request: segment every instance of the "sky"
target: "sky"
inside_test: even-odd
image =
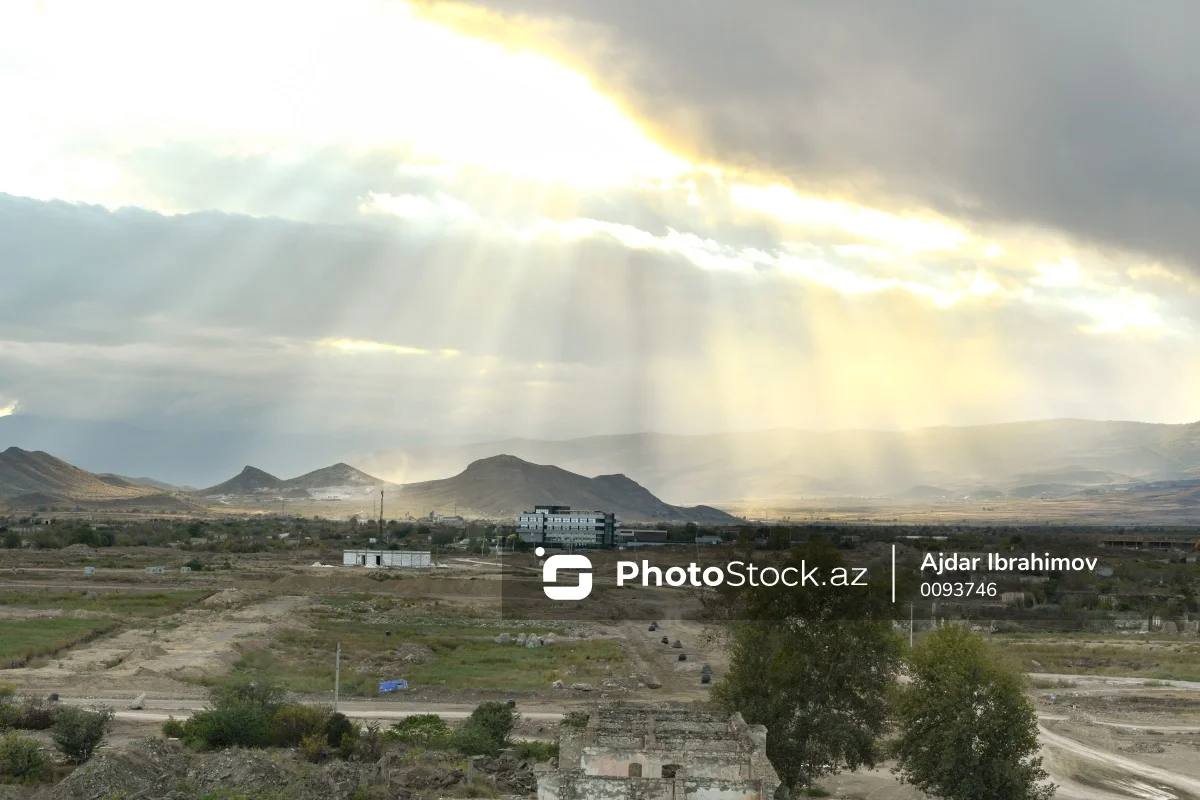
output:
[[[249,461],[289,475],[348,455],[409,444],[511,437],[560,438],[652,430],[679,434],[776,428],[905,428],[1061,417],[1180,423],[1199,419],[1200,213],[1200,56],[1188,41],[1200,18],[1194,3],[1161,2],[1150,15],[1125,2],[903,3],[689,0],[510,0],[480,3],[244,0],[11,0],[0,6],[0,318],[0,443],[47,449],[90,468],[212,483]]]

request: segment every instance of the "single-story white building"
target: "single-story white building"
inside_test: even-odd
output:
[[[343,565],[374,568],[417,567],[427,567],[432,566],[430,551],[376,550],[345,550],[343,554]]]

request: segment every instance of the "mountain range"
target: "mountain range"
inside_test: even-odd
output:
[[[646,433],[591,437],[560,441],[510,439],[472,445],[419,447],[376,452],[352,459],[360,468],[398,483],[420,481],[456,472],[473,461],[502,453],[584,474],[621,473],[636,475],[649,491],[678,503],[726,503],[758,500],[775,501],[818,497],[851,496],[902,499],[940,496],[1037,494],[1028,487],[1053,486],[1056,493],[1101,487],[1200,478],[1200,424],[1160,424],[1059,419],[961,427],[942,426],[902,431],[854,430],[823,432],[788,429],[704,435]]]
[[[606,475],[590,478],[551,466],[533,464],[505,455],[479,460],[451,478],[401,486],[390,484],[342,462],[286,481],[249,465],[231,479],[205,490],[164,492],[158,487],[113,474],[91,474],[47,453],[12,447],[0,454],[0,499],[10,511],[26,511],[68,503],[70,507],[100,510],[129,510],[135,507],[167,512],[200,512],[213,501],[236,506],[239,499],[360,500],[380,487],[388,492],[390,508],[421,513],[427,509],[446,510],[457,508],[469,516],[508,518],[539,503],[564,504],[583,510],[611,511],[623,520],[647,522],[694,522],[706,524],[732,524],[739,520],[723,511],[707,507],[686,508],[669,505],[625,475]]]

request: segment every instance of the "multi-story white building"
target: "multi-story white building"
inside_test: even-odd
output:
[[[569,506],[546,505],[535,507],[533,511],[519,514],[517,518],[517,533],[522,542],[533,544],[546,544],[565,547],[611,547],[615,543],[617,523],[614,513],[608,512],[572,512]]]

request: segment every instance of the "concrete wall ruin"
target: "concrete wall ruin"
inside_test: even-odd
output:
[[[564,733],[560,740],[559,770],[539,779],[538,800],[770,800],[780,782],[765,753],[766,731],[763,726],[749,726],[738,713],[730,716],[709,712],[629,706],[594,707],[584,728]]]

